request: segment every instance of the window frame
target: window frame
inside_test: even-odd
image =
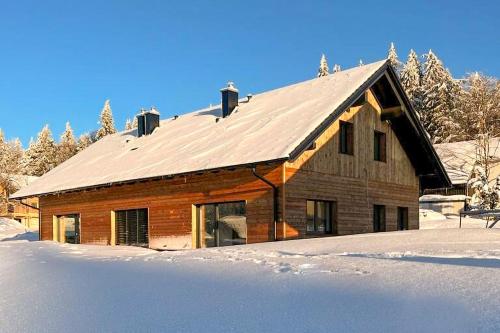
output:
[[[386,142],[386,133],[381,131],[375,130],[374,131],[374,146],[373,144],[374,150],[374,161],[384,162],[385,163],[387,159],[386,149],[387,151]]]
[[[330,200],[306,199],[306,235],[337,235],[337,202]],[[323,203],[328,205],[325,212],[325,221],[323,227],[324,231],[319,231],[317,222],[318,216],[318,203]],[[313,223],[314,230],[309,232],[308,228],[309,224],[308,203],[311,202],[314,204]],[[329,219],[326,218],[328,215]],[[327,213],[328,209],[330,211]]]
[[[339,120],[339,154],[351,155],[350,156],[354,155],[354,125],[352,122],[344,121]]]
[[[204,206],[213,205],[215,210],[215,218],[217,225],[220,221],[219,206],[226,204],[243,204],[244,206],[245,213],[244,215],[246,220],[245,225],[246,231],[248,232],[248,204],[247,200],[234,200],[230,201],[225,201],[207,202],[194,204],[196,217],[195,223],[196,227],[195,239],[196,237],[196,248],[211,248],[213,247],[206,246],[205,241],[202,237],[202,232],[204,231],[204,227],[202,225],[204,222],[205,217]],[[229,246],[236,246],[240,244],[224,245],[220,245],[219,234],[215,235],[215,236],[214,242],[217,244],[213,248]],[[247,232],[247,237],[245,240],[245,244],[248,244],[248,234]]]
[[[385,232],[386,230],[386,205],[374,204],[373,207],[373,232]]]

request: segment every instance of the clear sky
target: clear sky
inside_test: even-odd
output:
[[[0,0],[0,124],[8,138],[20,137],[25,146],[47,122],[58,139],[66,121],[70,121],[77,135],[97,128],[98,115],[105,100],[109,98],[118,128],[122,130],[126,118],[131,117],[142,107],[157,106],[163,117],[186,112],[220,102],[219,90],[229,80],[234,81],[241,94],[256,93],[315,77],[321,53],[326,53],[331,68],[335,62],[345,68],[356,66],[360,58],[366,63],[385,58],[391,40],[395,43],[400,58],[405,59],[411,47],[421,54],[432,48],[457,78],[473,70],[500,77],[500,0],[479,1],[255,1],[203,1],[119,0],[51,1]]]

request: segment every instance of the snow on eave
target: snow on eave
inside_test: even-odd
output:
[[[342,71],[325,77],[313,79],[254,95],[249,101],[240,103],[237,109],[228,117],[215,120],[221,116],[220,105],[207,108],[182,115],[176,118],[163,119],[153,134],[138,138],[134,129],[107,136],[47,173],[28,187],[15,193],[12,197],[18,198],[99,186],[103,186],[142,179],[148,179],[265,162],[288,159],[294,150],[310,137],[335,111],[345,108],[343,104],[351,98],[354,93],[385,66],[386,60]]]

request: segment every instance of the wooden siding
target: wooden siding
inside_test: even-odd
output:
[[[244,200],[247,204],[247,213],[248,243],[261,242],[271,240],[273,231],[273,202],[272,191],[270,187],[252,175],[251,169],[236,169],[238,170],[178,177],[168,180],[150,181],[120,186],[116,186],[83,192],[68,193],[58,196],[53,195],[40,198],[42,222],[41,236],[43,240],[52,240],[52,216],[67,214],[79,213],[81,218],[81,243],[111,244],[112,211],[135,208],[149,208],[149,228],[150,246],[156,248],[192,248],[192,208],[194,204],[223,202]],[[282,172],[281,165],[257,167],[257,172],[278,185],[281,180]]]
[[[418,206],[419,182],[411,163],[392,130],[389,123],[380,120],[381,109],[372,93],[368,91],[366,95],[367,102],[361,106],[350,108],[318,138],[314,149],[305,152],[294,161],[286,164],[286,180],[285,233],[287,238],[305,237],[306,199],[317,199],[337,201],[338,235],[373,231],[372,216],[373,204],[386,205],[386,231],[397,230],[397,206],[409,207],[409,224],[411,229],[418,229]],[[339,154],[339,121],[348,121],[354,123],[354,155]],[[386,133],[386,162],[374,161],[374,130]]]

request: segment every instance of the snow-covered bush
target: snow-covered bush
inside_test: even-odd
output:
[[[497,178],[496,182],[493,186],[489,183],[488,176],[484,168],[480,165],[476,165],[473,171],[473,175],[468,183],[474,192],[472,196],[470,204],[473,209],[492,209],[499,208],[500,191],[499,178]]]

